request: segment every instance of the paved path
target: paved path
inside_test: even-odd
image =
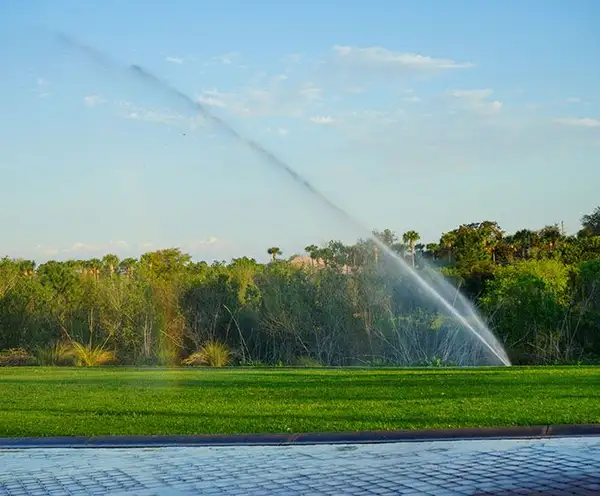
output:
[[[402,494],[412,495],[539,494],[555,495],[578,494],[600,495],[600,437],[573,438],[447,441],[301,446],[267,446],[74,449],[56,448],[0,449],[0,495],[86,494],[171,495],[185,494],[280,495],[305,494],[309,495]]]

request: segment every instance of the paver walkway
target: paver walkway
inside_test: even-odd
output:
[[[573,438],[441,441],[374,444],[208,447],[126,448],[40,448],[0,450],[0,495],[86,494],[171,495],[185,494],[280,495],[305,494],[309,495],[400,494],[438,495],[579,494],[600,495],[600,437]]]

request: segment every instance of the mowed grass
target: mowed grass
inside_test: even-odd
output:
[[[515,368],[498,369],[435,369],[389,370],[318,369],[312,370],[272,369],[204,369],[146,370],[140,369],[0,368],[0,436],[63,436],[252,433],[288,433],[461,427],[600,423],[600,367]]]

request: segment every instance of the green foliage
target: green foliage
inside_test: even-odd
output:
[[[205,365],[211,367],[226,367],[229,363],[231,355],[231,350],[224,344],[216,341],[212,341],[207,343],[200,349],[182,361],[182,364],[190,366]]]
[[[31,260],[0,258],[0,350],[22,348],[35,356],[38,364],[88,364],[159,365],[174,366],[209,343],[219,343],[234,351],[228,361],[241,364],[296,365],[300,356],[328,366],[375,364],[400,365],[464,363],[446,352],[457,324],[444,317],[411,278],[400,272],[388,254],[388,249],[406,261],[428,281],[443,278],[480,308],[516,363],[566,363],[600,356],[600,236],[594,234],[596,212],[584,218],[584,229],[575,236],[566,236],[558,226],[550,225],[537,230],[522,229],[509,236],[492,220],[465,224],[443,234],[438,243],[420,244],[420,233],[410,229],[400,236],[388,229],[373,232],[376,239],[359,240],[351,246],[337,240],[304,248],[309,255],[284,259],[278,246],[269,247],[270,262],[264,264],[244,256],[228,262],[195,262],[178,248],[160,250],[121,260],[114,254],[91,260],[50,261],[37,267]],[[67,350],[65,343],[80,342],[80,351]]]
[[[586,236],[600,236],[600,206],[598,206],[592,213],[584,215],[581,220],[582,227],[584,231]]]
[[[62,366],[75,365],[76,358],[76,354],[72,344],[64,341],[57,341],[57,342],[46,347],[37,347],[35,354],[35,360],[38,365],[47,366]]]
[[[518,360],[528,362],[558,362],[571,359],[574,351],[575,342],[571,325],[569,284],[570,280],[569,269],[560,262],[553,260],[529,260],[498,269],[493,280],[488,283],[486,292],[480,301],[482,308],[491,318],[495,329],[504,339]]]
[[[115,362],[116,355],[114,351],[110,351],[101,346],[84,345],[77,342],[72,342],[72,353],[73,351],[75,365],[82,367],[93,367],[105,365]]]

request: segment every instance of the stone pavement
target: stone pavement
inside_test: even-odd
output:
[[[571,438],[402,442],[375,444],[207,447],[121,448],[48,448],[0,449],[0,495],[103,495],[173,495],[186,494],[271,495],[316,494],[333,495],[477,495],[542,494],[546,495],[589,494],[600,495],[600,437],[575,437]]]

